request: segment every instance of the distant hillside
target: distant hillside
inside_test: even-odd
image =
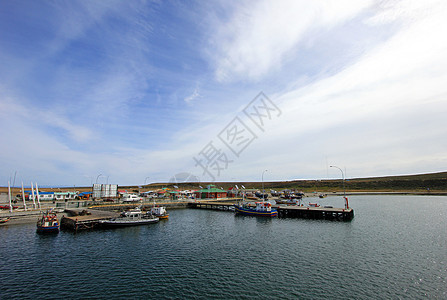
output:
[[[378,177],[346,179],[345,184],[346,190],[354,192],[359,191],[370,191],[375,192],[382,191],[405,192],[447,192],[447,172],[439,172],[439,173]],[[342,179],[336,179],[334,180],[306,180],[276,181],[264,182],[264,187],[266,190],[273,189],[279,190],[284,189],[296,189],[301,191],[310,192],[316,191],[325,192],[342,191]],[[182,189],[199,189],[201,185],[203,187],[209,184],[213,184],[217,187],[227,189],[236,185],[241,189],[243,185],[248,189],[262,189],[262,182],[192,182],[190,183],[156,183],[145,185],[140,188],[137,186],[119,186],[119,189],[124,189],[132,191],[143,191],[164,188],[175,189],[174,185]],[[80,191],[89,191],[92,187],[75,187]],[[59,188],[57,190],[72,190],[73,187]],[[7,192],[7,187],[0,187],[0,192]],[[49,191],[53,189],[46,188],[41,190]],[[17,192],[17,186],[14,191]]]
[[[429,173],[423,174],[409,175],[391,176],[381,177],[361,178],[351,179],[354,180],[364,180],[368,181],[372,180],[377,181],[398,180],[424,180],[443,179],[447,179],[447,172],[440,172],[436,173]]]
[[[411,175],[394,176],[362,178],[349,179],[345,181],[345,186],[347,191],[406,191],[421,192],[434,191],[447,192],[447,172],[434,173]],[[264,189],[296,189],[308,192],[313,191],[327,192],[334,191],[342,191],[342,179],[336,179],[334,180],[304,180],[282,181],[264,182]],[[171,188],[175,185],[183,189],[196,189],[200,186],[204,187],[208,184],[213,184],[217,187],[222,187],[225,189],[238,185],[240,189],[242,185],[250,189],[262,189],[262,182],[221,182],[209,183],[203,182],[201,183],[182,183],[174,184],[170,183],[158,184],[152,184],[147,188],[158,188],[167,187]]]

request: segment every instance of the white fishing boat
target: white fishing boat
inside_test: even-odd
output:
[[[168,219],[169,217],[169,215],[165,207],[161,206],[154,206],[153,208],[152,206],[150,213],[155,216],[159,218],[160,219]]]
[[[119,217],[105,220],[100,220],[99,222],[102,226],[109,227],[118,227],[133,226],[150,224],[159,222],[159,218],[155,216],[150,213],[143,213],[140,208],[136,208],[131,210],[123,212],[121,214]]]
[[[301,203],[301,199],[296,198],[286,199],[280,198],[275,200],[276,204],[294,205],[300,205]]]

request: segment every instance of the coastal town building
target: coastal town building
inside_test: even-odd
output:
[[[227,193],[225,190],[221,189],[215,187],[215,185],[208,185],[207,188],[199,190],[195,192],[195,197],[198,199],[214,199],[225,198],[227,197]]]
[[[77,193],[75,192],[54,192],[54,200],[72,200],[76,199],[77,195]]]

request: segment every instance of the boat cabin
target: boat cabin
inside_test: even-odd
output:
[[[131,219],[138,219],[142,217],[142,211],[138,208],[134,208],[134,209],[127,211],[121,213],[121,217],[123,217]]]
[[[272,207],[271,203],[267,202],[256,202],[256,211],[261,211],[270,212],[271,210],[271,205]]]

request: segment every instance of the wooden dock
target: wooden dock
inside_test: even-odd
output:
[[[197,201],[195,202],[189,202],[188,205],[189,208],[198,208],[215,210],[234,211],[234,204],[237,202],[233,202],[205,201]]]
[[[297,206],[289,205],[272,205],[272,208],[278,209],[278,218],[295,218],[318,219],[332,220],[349,221],[353,219],[354,215],[354,211],[352,208],[346,209],[340,208],[318,207]],[[227,211],[234,211],[233,205],[237,202],[202,201],[197,201],[188,203],[188,208],[196,208]],[[256,207],[253,203],[251,206]]]
[[[79,215],[79,213],[82,213],[82,210],[71,210],[78,213],[78,215],[69,216],[65,216],[61,218],[60,225],[61,223],[61,228],[70,230],[74,231],[97,228],[99,225],[99,221],[112,218],[119,216],[119,214],[114,212],[89,209],[88,212],[90,214]]]
[[[278,217],[283,218],[295,218],[318,219],[333,220],[348,221],[352,220],[354,216],[354,210],[351,208],[347,209],[339,208],[316,207],[294,206],[277,206],[278,213]]]

